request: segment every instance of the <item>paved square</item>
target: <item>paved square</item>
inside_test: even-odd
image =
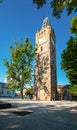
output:
[[[77,102],[65,101],[29,101],[18,99],[4,99],[0,98],[0,101],[4,101],[10,103],[12,103],[12,108],[4,109],[0,109],[0,130],[77,130]],[[18,111],[30,111],[31,113],[26,115],[20,116],[22,115],[13,114],[15,113],[12,113]]]

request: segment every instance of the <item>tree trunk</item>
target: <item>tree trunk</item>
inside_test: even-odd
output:
[[[21,99],[23,99],[23,83],[21,83]]]
[[[23,90],[21,90],[21,99],[23,99]]]

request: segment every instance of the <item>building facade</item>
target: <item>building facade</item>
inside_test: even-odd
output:
[[[6,85],[6,83],[0,82],[0,97],[15,97],[15,91],[10,91],[12,92],[9,91]]]
[[[57,85],[56,70],[56,38],[53,28],[52,30],[52,26],[50,24],[48,17],[47,17],[43,20],[42,29],[37,32],[36,35],[36,44],[37,50],[36,54],[37,52],[35,59],[35,91],[36,99],[41,100],[51,100],[55,98],[56,93],[57,89]]]
[[[6,96],[9,97],[9,92],[7,88],[5,83],[0,82],[0,97],[3,97],[1,96],[6,97]]]
[[[59,100],[71,100],[71,95],[69,91],[69,89],[70,85],[66,84],[62,85],[58,85],[57,87],[58,99]]]

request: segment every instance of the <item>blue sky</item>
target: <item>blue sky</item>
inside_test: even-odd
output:
[[[61,55],[62,51],[66,48],[66,43],[69,38],[70,34],[69,29],[70,25],[70,21],[72,17],[76,15],[72,13],[68,18],[65,10],[63,13],[61,19],[58,20],[52,16],[52,11],[49,4],[51,0],[48,0],[47,4],[42,8],[39,10],[38,11],[36,5],[33,5],[32,0],[3,0],[5,1],[1,4],[0,5],[0,82],[4,82],[4,81],[6,74],[6,68],[3,64],[3,59],[4,57],[9,58],[9,45],[14,45],[14,39],[16,39],[18,41],[22,38],[23,41],[27,36],[31,42],[35,45],[35,35],[37,31],[38,28],[40,28],[41,30],[43,19],[48,16],[51,24],[54,29],[56,36],[56,48],[57,66],[57,84],[68,84],[69,82],[65,75],[65,73],[64,71],[60,69]]]

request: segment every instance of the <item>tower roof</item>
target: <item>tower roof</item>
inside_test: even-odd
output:
[[[42,28],[44,28],[48,26],[49,24],[50,26],[50,23],[48,17],[46,17],[43,21]]]

